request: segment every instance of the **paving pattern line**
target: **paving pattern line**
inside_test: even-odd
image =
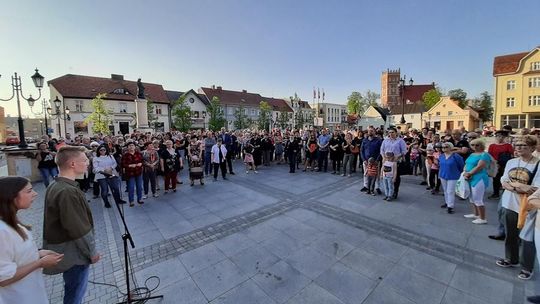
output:
[[[375,235],[431,255],[474,271],[492,277],[511,283],[513,287],[512,303],[522,303],[525,291],[525,283],[514,276],[510,276],[507,270],[495,266],[495,261],[499,258],[494,256],[480,252],[452,243],[436,238],[414,232],[404,228],[359,214],[320,202],[316,201],[304,202],[298,207],[309,210],[365,231],[371,235]]]

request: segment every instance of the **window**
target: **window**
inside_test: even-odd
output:
[[[113,93],[114,94],[128,94],[128,93],[125,89],[121,88],[118,88],[114,90]]]
[[[516,84],[515,80],[510,80],[508,81],[507,82],[507,90],[514,90],[516,85]]]
[[[448,116],[452,116],[453,115],[453,111],[448,111]]]
[[[529,124],[529,128],[540,128],[540,116],[534,115],[536,116],[530,115],[529,118],[530,116]]]
[[[195,118],[199,118],[199,112],[197,111],[192,111],[192,117]]]
[[[535,71],[540,70],[540,61],[536,62],[532,62],[531,65],[531,70]]]
[[[256,110],[254,109],[251,110],[251,115],[256,115]]]
[[[537,95],[533,96],[529,96],[529,106],[539,106],[540,104],[540,95]]]
[[[436,112],[435,116],[436,114],[436,116],[440,116],[440,112]]]
[[[75,100],[75,112],[83,112],[83,101],[81,100]]]
[[[526,118],[525,120],[526,115],[503,115],[502,117],[502,121],[503,125],[509,125],[513,128],[518,129],[524,128],[525,126]]]
[[[127,103],[121,102],[120,104],[119,102],[119,107],[120,111],[118,112],[123,113],[127,113]]]
[[[515,99],[514,97],[510,97],[506,99],[506,107],[514,107],[515,105]]]
[[[155,114],[157,115],[161,115],[162,113],[162,109],[161,105],[157,105],[153,106],[155,107]]]
[[[248,115],[248,109],[244,108],[244,114],[247,115]]]
[[[228,107],[227,110],[227,114],[229,115],[233,115],[234,112],[234,108],[232,107]]]
[[[460,127],[464,126],[464,122],[462,121],[458,121],[458,127]]]
[[[535,78],[530,78],[529,81],[529,88],[539,88],[540,86],[540,77],[533,77]]]

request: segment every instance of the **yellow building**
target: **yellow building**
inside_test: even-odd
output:
[[[494,113],[495,125],[498,129],[505,125],[509,125],[516,129],[540,127],[540,46],[528,52],[499,56],[494,58],[493,75],[495,78],[495,102]]]
[[[480,121],[478,113],[472,109],[468,107],[464,109],[459,106],[459,102],[454,100],[447,96],[442,96],[440,100],[426,113],[425,118],[426,119],[425,124],[430,128],[434,128],[438,131],[442,131],[444,132],[463,127],[469,131],[479,128]]]

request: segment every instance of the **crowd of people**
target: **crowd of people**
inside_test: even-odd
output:
[[[320,174],[327,172],[346,178],[363,178],[360,191],[372,196],[380,195],[385,202],[398,200],[402,175],[422,176],[418,181],[434,196],[442,191],[441,206],[449,214],[455,213],[456,187],[458,180],[465,180],[470,188],[469,200],[472,212],[463,216],[472,220],[472,224],[486,224],[485,198],[499,201],[498,216],[498,231],[489,238],[505,242],[505,257],[493,263],[501,267],[521,266],[518,278],[526,280],[532,276],[536,252],[535,243],[536,211],[540,206],[539,180],[537,176],[540,152],[538,137],[540,132],[523,130],[521,135],[513,134],[511,127],[506,126],[495,133],[495,140],[483,138],[482,132],[467,132],[463,128],[440,133],[428,128],[403,132],[394,126],[387,129],[370,127],[366,130],[330,130],[325,129],[260,131],[254,130],[230,131],[223,129],[217,132],[197,130],[188,132],[140,133],[113,136],[107,135],[67,137],[55,139],[45,135],[38,145],[37,162],[44,184],[48,186],[45,204],[57,213],[47,210],[44,228],[44,251],[38,251],[28,240],[28,232],[16,217],[17,210],[28,208],[35,195],[28,180],[13,177],[0,179],[0,187],[12,190],[0,193],[0,238],[11,246],[20,246],[29,252],[25,259],[15,259],[13,251],[0,250],[0,286],[11,295],[18,293],[17,282],[42,268],[52,268],[51,273],[63,273],[66,284],[66,298],[79,299],[86,289],[80,278],[88,275],[88,267],[73,267],[95,263],[100,259],[95,247],[91,214],[87,206],[85,193],[92,189],[93,199],[101,198],[106,208],[110,208],[109,190],[116,204],[142,205],[149,198],[176,192],[178,185],[183,185],[181,170],[188,170],[190,187],[197,182],[203,187],[206,178],[217,181],[219,174],[225,181],[228,175],[236,175],[234,162],[243,162],[246,174],[264,174],[264,167],[288,164],[289,173]],[[67,201],[77,201],[77,210],[68,207]],[[70,227],[58,227],[61,218],[72,218],[63,224]],[[69,229],[69,235],[62,235],[62,229]],[[77,244],[86,244],[82,253]],[[530,301],[537,304],[539,299],[532,297]],[[40,282],[33,284],[41,289]],[[127,191],[127,202],[123,197]]]

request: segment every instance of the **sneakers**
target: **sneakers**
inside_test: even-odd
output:
[[[147,199],[148,198],[147,194],[146,194],[142,196],[142,199]]]
[[[464,215],[464,218],[473,218],[477,219],[478,217],[477,215],[473,214],[468,214]]]
[[[520,263],[512,264],[510,261],[510,260],[505,259],[501,259],[496,261],[496,265],[501,266],[499,267],[507,268],[515,266],[519,264]]]
[[[487,224],[488,222],[487,220],[478,218],[474,220],[471,222],[474,224]]]
[[[159,194],[155,193],[153,195],[154,199],[155,198],[159,197]]]
[[[371,193],[372,196],[376,196],[376,193],[374,192]]]
[[[443,204],[439,207],[442,208],[447,208],[447,204],[445,204],[447,203]]]
[[[249,174],[249,170],[248,171],[247,169],[246,174]]]
[[[521,270],[519,274],[518,273],[518,278],[522,280],[529,280],[532,276],[532,272],[530,272],[526,270]]]
[[[368,191],[368,188],[366,187],[364,187],[359,191],[364,192]]]
[[[387,196],[386,196],[382,199],[386,201],[387,201],[389,197]]]
[[[447,213],[450,214],[454,214],[454,212],[453,208],[449,207],[447,209]]]
[[[257,173],[259,172],[255,170],[254,169],[254,173],[258,174]]]
[[[381,195],[382,193],[382,192],[378,187],[376,190],[377,194]]]

